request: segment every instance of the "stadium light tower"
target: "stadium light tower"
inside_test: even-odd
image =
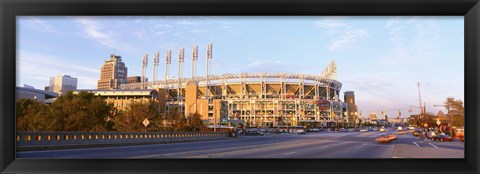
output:
[[[210,91],[209,84],[209,79],[208,79],[210,71],[209,67],[210,61],[212,58],[212,45],[213,44],[209,43],[207,48],[206,63],[206,97],[208,104],[209,107],[211,103],[209,96]],[[217,128],[216,121],[216,116],[214,111],[214,132],[216,132],[216,126]]]
[[[210,43],[209,42],[207,50],[206,63],[206,87],[207,91],[206,94],[206,98],[209,99],[209,91],[210,93],[209,84],[209,79],[208,79],[210,72],[210,66],[209,68],[210,61],[212,58],[212,44]]]
[[[171,51],[169,48],[166,53],[165,70],[164,79],[165,83],[164,87],[166,92],[165,99],[165,101],[168,101],[169,91],[167,80],[169,79],[169,73],[171,61]],[[168,112],[167,108],[167,104],[165,104],[165,112]]]
[[[180,48],[179,54],[178,71],[178,75],[177,80],[178,78],[177,91],[177,100],[180,101],[181,104],[183,99],[181,91],[182,90],[181,85],[182,84],[181,81],[182,71],[183,65],[182,67],[184,60],[184,48]],[[180,108],[180,112],[181,114],[183,110],[181,106]]]
[[[196,73],[196,65],[198,58],[198,46],[196,45],[193,46],[192,61],[192,80],[195,77]]]
[[[141,84],[141,88],[144,89],[145,89],[145,82],[146,70],[148,62],[148,55],[146,54],[144,54],[142,62],[142,71]]]
[[[159,58],[159,52],[157,52],[159,51],[155,52],[154,56],[154,60],[153,75],[153,80],[151,81],[157,81],[158,79],[157,80],[158,76],[158,72]]]

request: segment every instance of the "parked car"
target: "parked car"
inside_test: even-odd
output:
[[[378,131],[379,130],[378,127],[373,127],[372,130],[374,131]]]
[[[397,126],[397,131],[403,131],[403,127],[399,126],[398,128]]]
[[[348,132],[348,130],[344,128],[340,128],[339,131],[340,132]]]
[[[454,138],[447,135],[437,135],[431,138],[431,139],[435,141],[447,141],[451,142],[455,139]]]

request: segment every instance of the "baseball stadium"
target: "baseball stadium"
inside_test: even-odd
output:
[[[148,82],[143,80],[139,83],[122,84],[118,87],[122,90],[141,89],[154,89],[158,92],[160,105],[167,112],[179,112],[188,116],[195,113],[200,114],[204,123],[218,125],[228,123],[241,123],[249,127],[303,126],[330,127],[341,125],[355,125],[356,108],[353,91],[345,91],[345,99],[348,103],[342,102],[339,97],[342,84],[336,80],[337,67],[334,61],[327,65],[324,71],[318,75],[289,73],[267,73],[263,72],[210,75],[211,44],[207,52],[207,72],[205,76],[195,76],[196,59],[196,46],[193,50],[192,76],[188,78],[177,78],[169,79],[169,66],[171,62],[170,50],[167,54],[164,80],[157,80],[155,73],[153,81]],[[182,77],[183,48],[179,52],[178,77]],[[154,59],[154,72],[158,65],[158,52]],[[144,55],[144,68],[148,57]]]

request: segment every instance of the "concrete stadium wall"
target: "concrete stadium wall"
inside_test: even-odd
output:
[[[53,149],[63,148],[94,147],[124,145],[146,144],[155,143],[170,143],[179,142],[196,141],[220,139],[228,137],[228,133],[224,132],[98,132],[100,133],[92,132],[18,132],[16,138],[16,144],[17,150],[30,150]]]

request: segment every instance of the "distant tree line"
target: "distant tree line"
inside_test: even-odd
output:
[[[465,120],[464,109],[464,105],[463,101],[459,100],[456,100],[456,99],[452,97],[448,97],[445,101],[443,107],[447,110],[447,114],[446,115],[450,120],[452,126],[459,127],[464,127]],[[432,113],[428,112],[422,115],[413,115],[411,116],[415,119],[410,119],[408,123],[412,125],[424,126],[423,125],[425,122],[429,125],[436,125],[436,119],[434,119],[435,115]]]
[[[108,103],[98,96],[95,96],[93,93],[83,92],[76,94],[70,92],[59,97],[52,104],[47,105],[37,101],[29,99],[20,99],[16,104],[17,131],[75,131],[98,132],[112,131],[123,132],[143,132],[145,128],[142,122],[147,117],[150,123],[147,127],[147,131],[151,132],[164,131],[186,132],[195,131],[207,131],[206,127],[201,120],[199,114],[192,114],[186,117],[178,112],[173,111],[167,114],[161,113],[158,103],[153,101],[145,102],[136,102],[130,105],[124,110],[118,110],[113,105]]]

